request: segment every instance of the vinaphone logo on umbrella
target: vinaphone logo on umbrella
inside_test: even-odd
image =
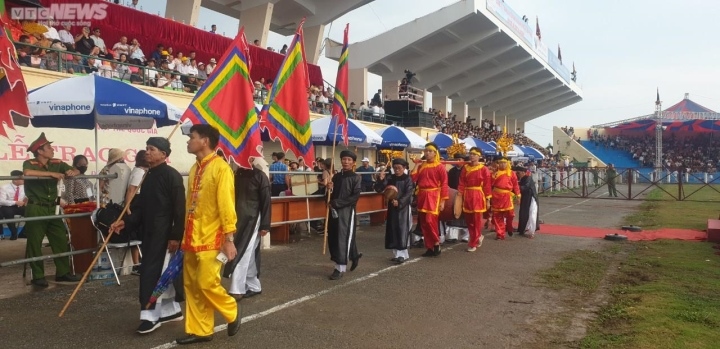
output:
[[[162,116],[162,111],[157,109],[148,108],[142,107],[134,107],[127,104],[119,103],[100,103],[99,106],[105,108],[112,108],[115,110],[112,114],[122,114],[117,112],[118,109],[121,109],[125,114],[130,115],[139,115],[158,116]]]

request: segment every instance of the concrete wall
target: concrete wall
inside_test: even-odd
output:
[[[569,136],[559,127],[555,126],[553,129],[553,152],[555,155],[558,151],[569,156],[577,161],[584,162],[590,161],[590,166],[597,166],[604,167],[607,165],[585,148]]]

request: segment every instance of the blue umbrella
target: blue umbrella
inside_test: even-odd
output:
[[[534,148],[529,146],[520,146],[520,148],[524,151],[525,155],[532,159],[543,159],[545,158],[543,154],[541,152]]]
[[[159,279],[145,308],[148,309],[152,304],[156,302],[161,295],[166,291],[169,286],[178,276],[182,274],[183,266],[183,260],[184,254],[182,250],[177,250],[168,263],[167,267]]]
[[[337,128],[337,133],[335,133],[337,123],[333,117],[325,117],[311,121],[312,140],[315,145],[331,145],[335,142],[340,143],[344,140],[341,128]],[[380,145],[382,141],[382,137],[370,128],[355,120],[348,119],[348,135],[349,143],[358,146],[371,146]]]
[[[416,133],[403,128],[392,125],[379,130],[377,132],[382,138],[381,148],[400,148],[423,149],[427,143],[427,141]]]
[[[101,128],[122,129],[151,129],[155,123],[158,127],[174,125],[181,119],[183,111],[156,97],[127,83],[94,75],[88,75],[59,80],[55,82],[30,91],[28,97],[28,104],[32,117],[31,122],[34,127],[45,127],[83,129],[95,129],[98,124]]]
[[[454,144],[453,138],[450,135],[442,133],[438,133],[430,137],[430,141],[435,143],[438,147],[441,152],[446,152],[448,147],[449,147]]]
[[[495,147],[479,139],[472,137],[467,137],[461,142],[464,142],[468,150],[473,147],[477,147],[481,150],[483,154],[490,156],[498,155]]]

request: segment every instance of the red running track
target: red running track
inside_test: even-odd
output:
[[[624,231],[620,229],[591,227],[545,224],[541,224],[541,229],[536,233],[541,234],[596,238],[604,238],[606,234],[618,234],[627,236],[629,241],[649,241],[661,239],[669,239],[693,241],[705,241],[707,238],[707,232],[687,229],[677,229],[665,228],[658,230],[652,230],[637,232]]]

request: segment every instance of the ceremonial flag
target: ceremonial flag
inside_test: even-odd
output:
[[[292,151],[297,158],[302,158],[308,161],[314,159],[314,147],[312,141],[307,93],[309,86],[309,81],[303,43],[303,20],[298,27],[297,31],[274,81],[269,95],[268,102],[263,108],[261,115],[262,127],[267,129],[270,139],[279,141],[284,152]]]
[[[659,88],[657,88],[657,94],[656,101],[656,105],[660,105],[661,103],[659,93]]]
[[[4,0],[0,0],[0,136],[8,137],[5,127],[15,130],[15,121],[23,120],[26,127],[30,114],[27,103],[27,90],[25,82],[17,60],[17,54],[13,44],[6,30],[6,24],[5,5]]]
[[[182,120],[189,119],[194,124],[208,124],[218,129],[220,133],[220,141],[218,146],[228,158],[232,158],[239,167],[246,168],[252,168],[250,157],[262,157],[262,143],[259,125],[258,113],[253,99],[254,85],[250,77],[249,48],[244,33],[244,28],[241,28],[237,36],[223,55],[213,73],[196,94],[189,107],[183,115]]]
[[[332,116],[337,119],[337,123],[342,129],[342,133],[345,146],[349,145],[348,134],[347,98],[346,100],[348,89],[348,40],[349,24],[347,24],[344,33],[343,47],[340,56],[335,88],[332,112]]]
[[[536,35],[541,41],[541,31],[539,25],[539,20],[537,16],[536,17]]]
[[[558,59],[562,65],[562,58],[561,49],[558,43]]]

